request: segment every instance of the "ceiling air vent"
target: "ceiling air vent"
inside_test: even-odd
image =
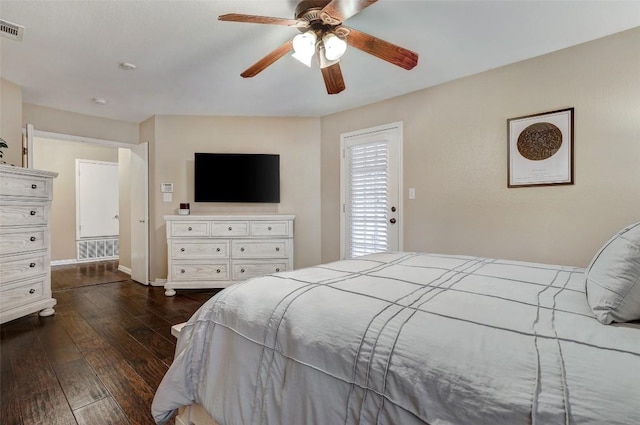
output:
[[[12,39],[18,41],[22,41],[24,28],[23,26],[6,21],[0,19],[0,35],[4,37]]]

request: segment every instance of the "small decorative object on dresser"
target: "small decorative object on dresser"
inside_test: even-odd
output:
[[[180,207],[178,212],[180,216],[181,215],[189,215],[190,213],[190,207],[189,203],[180,203]]]
[[[50,223],[49,219],[53,185],[53,179],[58,173],[0,165],[0,324],[39,311],[41,316],[53,315],[56,301],[52,296],[50,277]]]
[[[168,251],[168,271],[165,295],[170,296],[175,295],[175,289],[222,288],[237,282],[254,277],[293,269],[293,257],[294,215],[171,215],[165,216]]]

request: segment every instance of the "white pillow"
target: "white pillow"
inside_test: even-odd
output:
[[[625,322],[640,319],[640,221],[627,227],[614,236],[598,251],[585,271],[587,300],[589,305],[597,320],[604,324],[608,324],[612,322]]]

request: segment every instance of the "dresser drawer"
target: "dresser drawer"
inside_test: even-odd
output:
[[[50,199],[51,195],[51,187],[47,182],[46,178],[18,176],[2,176],[0,179],[0,195],[9,196],[14,196],[35,198]]]
[[[209,222],[204,221],[202,222],[176,222],[172,223],[171,232],[172,237],[205,237],[209,236],[209,229],[210,227]]]
[[[282,272],[287,270],[287,264],[285,260],[280,262],[234,262],[232,268],[232,280],[242,280],[274,273]]]
[[[289,256],[288,249],[289,244],[288,240],[232,240],[232,258],[285,258]]]
[[[229,262],[208,263],[188,262],[173,262],[171,272],[171,281],[212,280],[229,280]]]
[[[27,204],[15,204],[8,203],[0,205],[0,226],[22,226],[45,225],[48,220],[48,210],[47,206],[40,204],[35,204],[31,205]]]
[[[251,236],[267,236],[272,237],[289,236],[289,225],[287,221],[252,221],[251,224]]]
[[[18,232],[0,232],[0,255],[21,253],[25,252],[45,249],[48,247],[49,235],[48,230],[44,229],[35,229],[31,230],[26,230]]]
[[[37,253],[28,255],[8,257],[0,259],[0,285],[18,279],[22,279],[44,274],[48,271],[49,261],[48,255],[45,253]]]
[[[3,311],[28,304],[41,298],[44,294],[45,280],[43,277],[38,279],[33,279],[12,284],[0,286],[0,297],[2,300]]]
[[[173,240],[171,244],[171,258],[176,259],[213,259],[228,258],[229,254],[229,241],[189,240],[182,241],[180,240]]]
[[[249,221],[232,221],[218,222],[214,221],[212,224],[212,230],[211,235],[215,237],[219,237],[221,236],[225,237],[238,236],[249,236]]]

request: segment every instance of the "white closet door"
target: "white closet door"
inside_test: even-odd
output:
[[[386,251],[397,251],[401,249],[401,176],[401,122],[392,125],[369,129],[343,135],[341,142],[343,151],[341,179],[342,183],[341,258],[353,258],[367,254]]]
[[[76,159],[76,181],[77,229],[77,239],[85,238],[119,236],[119,188],[118,163]]]

